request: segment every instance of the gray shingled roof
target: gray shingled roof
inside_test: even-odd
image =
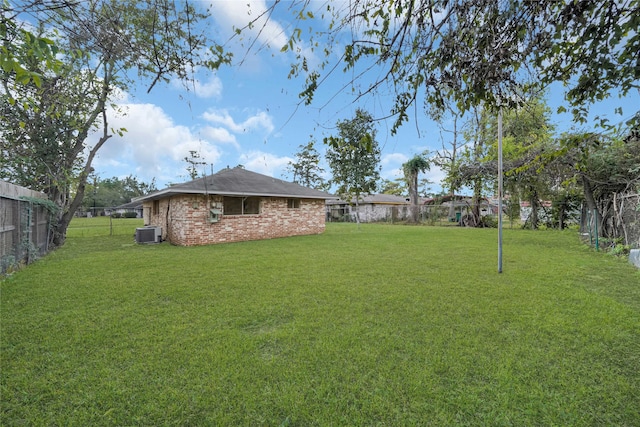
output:
[[[224,169],[214,174],[185,183],[175,185],[139,198],[134,199],[131,201],[141,202],[159,199],[179,194],[212,194],[234,196],[256,196],[322,199],[332,199],[336,197],[325,192],[305,187],[295,183],[285,181],[237,167]]]
[[[114,209],[142,209],[142,204],[141,202],[134,199],[132,201],[115,207],[112,208]]]

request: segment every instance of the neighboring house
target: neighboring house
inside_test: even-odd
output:
[[[131,202],[123,204],[114,208],[110,208],[109,215],[116,213],[123,215],[129,212],[136,212],[136,218],[143,218],[143,206],[141,202],[137,201],[131,201]]]
[[[427,199],[423,202],[427,209],[436,208],[440,211],[440,215],[444,216],[448,216],[452,205],[455,216],[455,221],[459,222],[462,216],[472,213],[473,198],[469,196],[457,195],[443,195],[436,197]],[[497,210],[490,201],[483,197],[480,201],[480,216],[483,216],[491,214],[497,214]]]
[[[408,219],[410,211],[410,202],[408,197],[385,194],[373,194],[361,196],[358,205],[358,213],[360,222],[395,221],[402,221]],[[349,203],[343,200],[326,200],[327,216],[330,221],[356,221],[356,213],[355,198]]]
[[[143,204],[143,224],[162,227],[162,238],[173,244],[187,246],[275,238],[298,235],[319,234],[325,230],[325,200],[332,198],[330,194],[239,168],[228,168],[208,176],[161,190],[131,201]]]

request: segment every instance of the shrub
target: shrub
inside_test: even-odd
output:
[[[624,239],[621,237],[617,238],[600,238],[600,244],[603,249],[608,253],[615,256],[626,256],[630,253],[631,245],[624,245]]]
[[[482,227],[491,228],[497,228],[498,226],[498,222],[497,217],[496,217],[492,215],[488,215],[481,217],[480,221],[482,225]]]

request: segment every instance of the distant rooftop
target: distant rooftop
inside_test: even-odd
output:
[[[409,197],[400,196],[388,194],[368,194],[360,196],[359,203],[364,204],[379,204],[400,205],[409,204],[410,202]],[[341,199],[339,200],[332,200],[327,203],[329,204],[346,204],[347,202]],[[351,199],[351,203],[355,203],[355,197]]]

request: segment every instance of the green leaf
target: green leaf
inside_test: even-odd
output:
[[[19,84],[26,85],[31,81],[31,74],[26,71],[22,69],[18,69],[17,71],[16,69],[16,80]]]
[[[42,81],[41,77],[37,74],[33,73],[31,77],[35,85],[39,88],[42,86]]]

